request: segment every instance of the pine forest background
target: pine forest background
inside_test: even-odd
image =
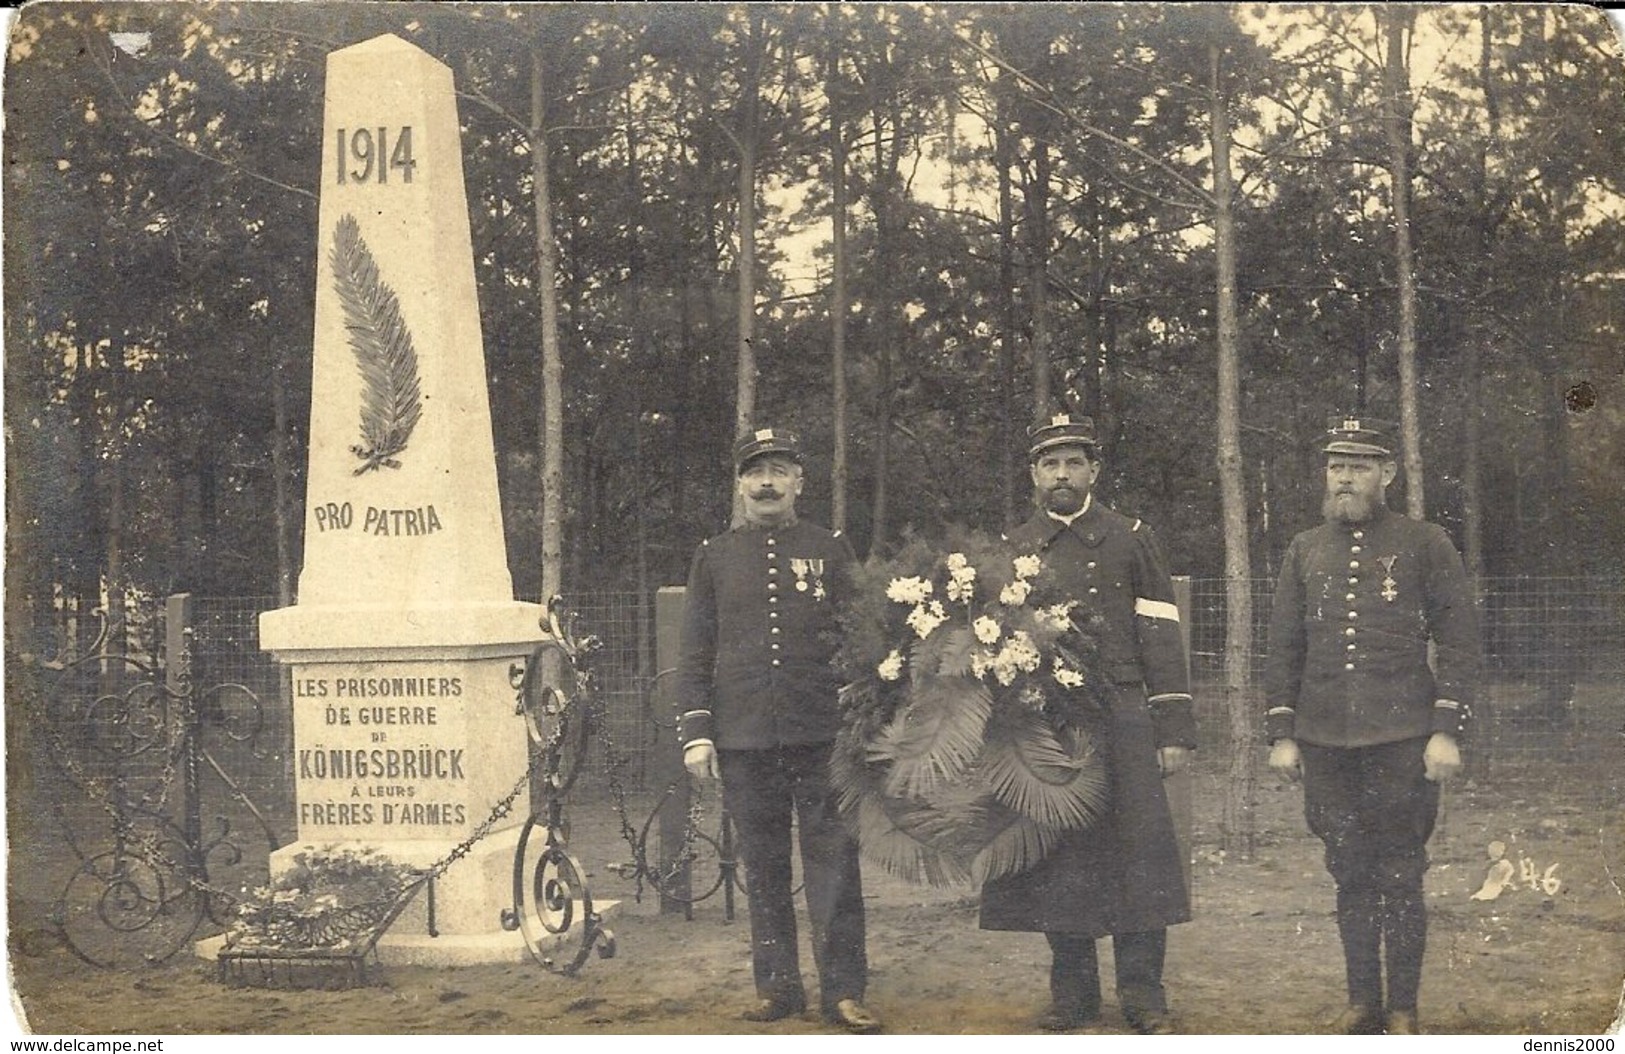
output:
[[[1406,470],[1392,503],[1445,523],[1479,576],[1620,576],[1625,442],[1625,62],[1604,12],[1580,5],[635,4],[40,3],[22,10],[10,38],[5,98],[5,382],[8,626],[42,604],[93,607],[124,593],[294,598],[301,553],[324,61],[328,52],[388,31],[420,45],[454,70],[510,566],[518,594],[680,584],[694,545],[729,522],[731,438],[749,422],[799,428],[812,451],[803,514],[847,528],[861,555],[949,521],[998,530],[1026,511],[1025,426],[1060,406],[1095,415],[1105,447],[1104,500],[1157,526],[1177,573],[1237,583],[1270,576],[1291,535],[1316,520],[1322,480],[1314,443],[1330,412],[1370,413],[1403,423]]]

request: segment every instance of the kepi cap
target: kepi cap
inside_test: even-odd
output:
[[[784,429],[762,428],[742,436],[735,444],[734,459],[736,474],[743,471],[748,463],[760,457],[770,454],[779,454],[789,458],[798,464],[802,464],[802,454],[799,437],[793,432]]]
[[[1337,415],[1329,418],[1327,431],[1324,438],[1323,453],[1379,457],[1393,456],[1390,436],[1395,428],[1391,422],[1356,416]]]
[[[1028,435],[1030,443],[1029,460],[1035,459],[1044,450],[1063,445],[1083,445],[1093,450],[1098,446],[1094,433],[1094,423],[1091,417],[1058,412],[1044,422],[1029,428]]]

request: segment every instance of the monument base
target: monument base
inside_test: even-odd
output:
[[[521,931],[503,928],[504,916],[514,910],[514,860],[520,830],[518,826],[494,833],[472,846],[467,855],[451,864],[431,885],[420,889],[374,946],[379,964],[394,966],[449,966],[533,962]],[[424,840],[416,841],[323,843],[322,848],[372,849],[403,865],[426,869],[445,859],[458,843],[452,841]],[[589,903],[577,896],[570,905],[571,925],[564,935],[549,938],[558,947],[545,947],[542,953],[567,962],[581,945]],[[309,843],[293,843],[271,853],[270,868],[273,879],[293,868],[297,855],[311,848]],[[225,948],[224,934],[195,943],[194,951],[201,958],[214,961]],[[592,901],[589,906],[607,923],[620,901]]]

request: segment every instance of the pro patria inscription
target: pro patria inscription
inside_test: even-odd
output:
[[[363,534],[390,537],[429,535],[443,529],[442,521],[433,504],[412,508],[381,508],[365,505],[359,516],[353,503],[346,501],[311,505],[311,515],[317,532],[338,531],[358,531]]]

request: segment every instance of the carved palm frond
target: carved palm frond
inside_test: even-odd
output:
[[[1002,710],[987,724],[982,773],[995,797],[1003,804],[1044,827],[1067,828],[1084,826],[1102,813],[1107,804],[1109,788],[1104,766],[1091,763],[1092,742],[1080,729],[1067,732],[1068,743],[1063,743],[1040,713],[1031,710]]]
[[[345,214],[337,223],[332,256],[335,280],[350,344],[362,376],[361,443],[351,449],[363,463],[354,474],[385,467],[399,468],[396,458],[405,448],[422,412],[417,360],[411,334],[404,321],[396,294],[385,281],[353,215]]]

